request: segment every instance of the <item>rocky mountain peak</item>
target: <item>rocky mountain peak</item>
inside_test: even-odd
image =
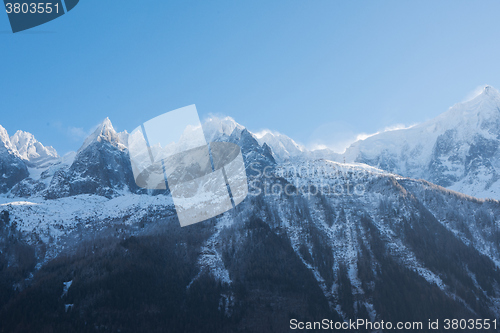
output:
[[[482,94],[489,96],[496,96],[496,97],[500,96],[500,92],[493,87],[488,85],[486,85],[483,90]]]
[[[14,145],[13,145],[5,128],[0,125],[0,193],[4,193],[11,189],[16,184],[30,175],[29,174],[27,167],[21,158]]]
[[[202,127],[206,138],[207,142],[216,141],[220,141],[224,137],[228,137],[232,135],[234,131],[241,132],[245,127],[236,122],[233,118],[229,117],[220,118],[215,116],[212,116],[205,120]]]
[[[6,130],[3,126],[0,125],[0,138],[1,142],[5,144],[6,143],[10,141],[8,134]]]
[[[18,155],[17,151],[14,146],[13,146],[7,131],[5,128],[0,125],[0,151],[10,152],[8,153]]]
[[[118,133],[114,128],[108,116],[101,124],[99,124],[92,134],[86,139],[81,147],[78,152],[82,151],[93,143],[96,142],[108,142],[114,146],[121,149],[126,149],[126,139],[124,142],[123,136],[126,135],[126,132]]]
[[[294,140],[287,136],[277,132],[267,130],[256,134],[255,135],[257,139],[260,144],[266,143],[270,147],[272,148],[273,154],[276,160],[281,161],[289,160],[291,158],[297,157],[303,155],[306,150],[305,147],[295,142]]]
[[[50,146],[46,147],[35,138],[33,134],[26,132],[18,130],[10,139],[11,143],[16,149],[22,159],[32,162],[51,160],[59,158],[58,154],[54,148]]]
[[[354,161],[363,163],[412,178],[422,178],[442,186],[464,193],[482,198],[493,198],[498,199],[500,195],[500,188],[498,162],[500,154],[500,93],[491,86],[486,86],[480,94],[468,101],[456,104],[447,111],[433,119],[407,129],[383,132],[352,144],[346,151],[344,155],[348,161]]]

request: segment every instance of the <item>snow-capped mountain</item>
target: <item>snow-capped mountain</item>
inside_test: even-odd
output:
[[[221,117],[212,116],[205,119],[202,126],[205,137],[207,142],[220,141],[231,136],[234,132],[234,136],[238,136],[245,128],[245,127],[237,123],[233,118],[229,117],[219,118]]]
[[[343,154],[336,153],[329,149],[309,150],[284,134],[270,131],[264,131],[252,134],[261,145],[265,143],[271,148],[274,158],[278,163],[293,159],[304,160],[325,159],[339,162],[343,161],[364,163],[394,173],[413,178],[420,178],[456,191],[482,198],[491,198],[500,199],[500,93],[491,86],[486,86],[480,94],[472,100],[455,105],[446,112],[436,118],[410,128],[383,132],[353,143]],[[230,118],[225,118],[226,129],[245,128]],[[212,119],[213,123],[223,127],[216,119]]]
[[[138,189],[134,180],[127,148],[126,145],[128,133],[124,132],[118,134],[113,127],[110,120],[106,118],[85,141],[76,154],[72,163],[69,167],[60,169],[55,172],[48,188],[44,193],[45,198],[53,199],[82,194],[95,194],[110,197],[116,196],[119,191],[126,190],[134,192]]]
[[[7,132],[1,125],[0,128],[0,193],[5,193],[16,184],[25,178],[29,175],[28,169],[16,148],[11,142]]]
[[[276,132],[266,130],[258,133],[254,134],[258,141],[261,145],[265,143],[272,149],[274,158],[280,162],[286,161],[298,157],[302,157],[307,150],[303,145],[297,144],[294,140],[283,134]]]
[[[87,137],[82,145],[79,149],[77,153],[83,151],[93,144],[107,142],[113,146],[121,150],[125,150],[127,145],[128,139],[128,133],[125,131],[118,133],[114,128],[112,124],[110,119],[108,117],[99,124],[92,134]]]
[[[229,137],[221,136],[214,141],[228,141],[239,145],[241,149],[247,170],[247,174],[252,174],[258,170],[262,171],[266,167],[275,165],[276,162],[273,156],[272,149],[265,143],[261,146],[253,135],[246,129],[241,130],[235,129]]]
[[[13,179],[10,184],[12,197],[42,196],[49,199],[59,198],[81,194],[96,194],[111,197],[115,196],[124,191],[135,193],[140,190],[135,183],[128,154],[128,135],[126,131],[118,133],[114,128],[109,118],[106,118],[84,142],[76,153],[69,153],[61,158],[57,157],[57,153],[47,148],[44,151],[31,134],[19,131],[15,137],[24,156],[29,156],[30,150],[32,159],[20,161],[21,166],[23,161],[30,165],[29,176],[25,173],[23,178]],[[245,160],[249,159],[253,161],[253,165],[247,164],[247,169],[249,173],[255,172],[276,163],[271,149],[267,144],[259,145],[253,134],[230,118],[223,119],[213,118],[206,121],[203,127],[207,141],[228,141],[240,145]],[[16,148],[7,137],[6,144],[9,145],[10,158],[23,158]],[[26,147],[39,147],[38,152],[46,152],[47,159],[32,157],[43,155]],[[32,161],[45,162],[36,164]]]
[[[243,132],[246,131],[245,135],[251,135],[255,141],[254,143],[252,139],[252,145],[258,144],[263,147],[267,146],[269,148],[274,161],[279,162],[283,162],[295,157],[304,156],[307,151],[302,145],[298,144],[292,139],[285,135],[275,132],[267,130],[256,133],[250,131],[230,117],[221,118],[213,116],[208,118],[204,121],[202,126],[207,142],[218,141],[224,141],[239,140]]]
[[[260,145],[255,135],[249,131],[243,126],[239,124],[230,117],[221,118],[215,117],[211,117],[206,119],[202,125],[206,140],[208,143],[213,142],[230,142],[239,145],[241,149],[243,157],[246,163],[247,173],[251,174],[259,171],[261,172],[267,166],[275,165],[276,163],[272,149],[265,143]]]
[[[30,133],[22,131],[17,131],[14,135],[10,137],[4,128],[0,125],[0,173],[2,176],[0,179],[0,193],[4,193],[16,187],[23,187],[24,191],[19,192],[26,196],[44,189],[37,184],[33,178],[39,179],[41,173],[51,166],[61,163],[62,159],[58,155],[56,151],[53,147],[46,147],[41,143]]]
[[[442,186],[470,195],[482,198],[500,198],[500,184],[499,180],[500,164],[500,93],[490,86],[486,86],[480,95],[467,102],[457,104],[436,118],[411,128],[384,132],[354,143],[345,151],[346,160],[364,163],[395,173],[414,178],[421,178]]]
[[[37,141],[33,134],[19,130],[9,139],[23,160],[27,161],[30,165],[38,167],[43,167],[45,164],[53,162],[59,158],[58,154],[54,148],[50,146],[46,147],[41,143]]]

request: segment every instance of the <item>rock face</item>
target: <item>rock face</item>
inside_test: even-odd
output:
[[[29,173],[26,165],[17,151],[16,147],[11,142],[7,132],[1,125],[0,127],[0,193],[6,193],[16,184],[29,176]]]
[[[421,178],[442,186],[476,197],[500,199],[500,184],[499,180],[500,164],[500,93],[488,85],[479,96],[467,102],[455,105],[446,112],[434,119],[411,128],[381,133],[355,143],[349,147],[344,155],[348,161],[354,161],[368,164],[387,171],[413,178]]]
[[[126,146],[126,132],[121,133],[117,133],[114,129],[109,119],[106,119],[86,140],[77,153],[72,164],[66,169],[61,169],[55,172],[49,187],[45,193],[45,198],[52,199],[81,194],[95,194],[108,197],[116,196],[121,191],[128,190],[133,192],[137,191]]]
[[[255,170],[262,170],[267,167],[273,167],[276,163],[271,149],[265,142],[261,147],[252,134],[246,129],[240,131],[234,131],[228,139],[228,141],[239,145],[242,151],[246,167],[247,165],[247,174],[251,175],[258,171]]]
[[[270,147],[264,142],[260,144],[252,133],[229,117],[222,119],[214,117],[209,119],[203,124],[203,128],[207,142],[230,142],[239,145],[241,149],[247,170],[247,175],[253,175],[262,171],[264,168],[276,165],[275,155]]]

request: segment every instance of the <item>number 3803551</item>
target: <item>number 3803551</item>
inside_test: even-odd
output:
[[[9,14],[13,13],[18,14],[25,14],[29,13],[34,14],[36,13],[41,14],[45,13],[50,14],[53,12],[58,13],[59,9],[59,4],[57,3],[54,4],[52,3],[6,3],[6,12]]]

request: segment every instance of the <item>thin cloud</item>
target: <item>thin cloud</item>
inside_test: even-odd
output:
[[[83,140],[93,132],[97,126],[93,127],[91,130],[87,131],[82,127],[70,126],[63,124],[63,122],[59,121],[52,121],[51,123],[50,121],[50,126],[55,129],[59,132],[63,134],[71,140],[74,141],[83,142]]]
[[[84,128],[78,127],[73,127],[71,126],[67,128],[67,134],[72,140],[76,141],[80,141],[85,139],[85,138],[90,134],[83,129]]]
[[[329,149],[331,148],[326,145],[322,144],[312,144],[308,146],[309,150],[313,151],[316,150],[320,150]]]
[[[260,139],[266,135],[266,134],[271,133],[271,131],[267,129],[263,129],[265,130],[262,130],[258,132],[254,132],[253,134],[259,139]]]
[[[276,135],[278,136],[282,134],[276,131],[272,131],[268,129],[264,129],[258,132],[253,133],[259,140],[267,134],[271,134]]]
[[[482,93],[484,89],[487,85],[485,84],[486,85],[482,85],[478,86],[473,90],[466,94],[465,98],[461,101],[463,102],[466,102],[471,100],[473,99]]]
[[[413,124],[409,126],[402,124],[396,124],[384,128],[383,130],[372,133],[360,133],[356,134],[349,132],[342,133],[342,139],[338,139],[333,142],[328,143],[320,142],[312,142],[308,145],[308,149],[313,150],[330,149],[337,153],[344,153],[349,146],[358,141],[366,140],[370,137],[386,132],[407,129],[413,127],[418,124]]]
[[[407,126],[403,124],[397,124],[395,125],[389,126],[385,128],[381,131],[371,134],[361,133],[357,135],[356,141],[364,140],[368,138],[382,133],[387,132],[405,129],[408,129],[418,124],[412,124],[414,125]]]

